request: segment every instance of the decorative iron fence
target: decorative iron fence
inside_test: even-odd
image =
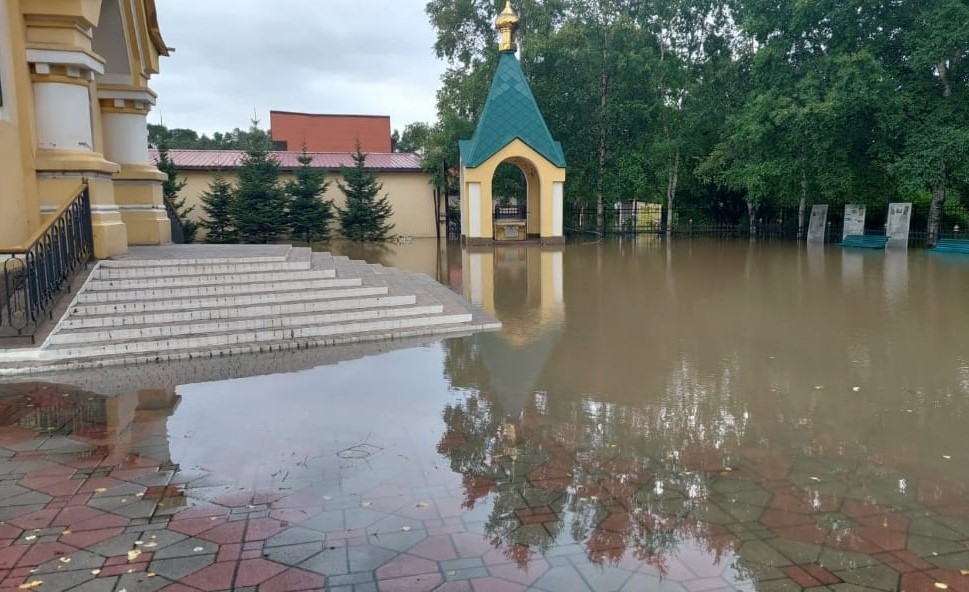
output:
[[[495,220],[524,220],[527,216],[527,210],[526,206],[519,206],[495,206],[493,215]]]
[[[75,273],[86,266],[93,257],[93,241],[89,190],[85,184],[25,245],[11,248],[0,247],[0,338],[30,337],[33,342],[37,329],[45,317],[50,318],[58,298],[64,293],[70,292],[70,282]]]

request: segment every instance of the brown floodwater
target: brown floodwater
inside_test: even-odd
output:
[[[219,380],[188,366],[160,366],[108,389],[110,370],[0,387],[0,536],[0,564],[0,569],[32,567],[3,553],[22,544],[35,515],[71,504],[97,508],[122,538],[121,527],[195,538],[162,544],[142,571],[201,590],[263,585],[263,589],[398,590],[673,590],[969,590],[969,259],[921,252],[868,252],[767,243],[638,239],[569,244],[560,248],[516,247],[471,251],[427,241],[383,248],[333,244],[335,252],[428,273],[503,321],[503,330],[424,344],[311,368],[288,367],[281,353],[276,372],[253,376],[254,359],[226,358]],[[65,551],[84,549],[111,565],[110,545],[60,539]],[[197,567],[170,568],[179,552],[191,556]],[[58,521],[53,517],[36,530],[42,538]],[[63,479],[78,482],[69,495],[58,488]]]

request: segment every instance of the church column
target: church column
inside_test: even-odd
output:
[[[148,148],[147,115],[154,100],[154,95],[150,90],[133,87],[129,88],[102,85],[98,94],[103,130],[106,159],[120,164],[120,172],[115,175],[115,199],[127,229],[129,244],[146,245],[166,244],[171,242],[171,226],[163,202],[162,183],[166,177],[150,162]]]
[[[100,258],[127,252],[127,233],[114,198],[113,176],[120,168],[103,157],[100,130],[100,112],[95,107],[95,75],[104,73],[104,60],[91,50],[92,35],[98,19],[100,2],[70,0],[54,3],[37,0],[22,0],[21,8],[26,26],[26,56],[30,71],[34,103],[36,156],[39,201],[42,215],[48,215],[66,202],[84,179],[90,187],[95,255]]]

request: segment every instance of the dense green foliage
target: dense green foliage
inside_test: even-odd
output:
[[[376,173],[365,168],[366,156],[361,150],[359,144],[353,157],[355,166],[345,168],[343,172],[343,181],[337,184],[346,197],[345,206],[338,210],[342,234],[345,238],[356,241],[385,241],[394,226],[388,222],[393,212],[386,194],[381,197],[382,185],[378,182]]]
[[[523,18],[519,57],[554,137],[563,143],[570,168],[566,196],[568,206],[602,212],[618,201],[659,201],[674,210],[673,220],[753,221],[764,208],[803,210],[811,203],[863,203],[880,212],[890,200],[924,204],[930,226],[936,223],[945,201],[961,210],[969,200],[969,7],[965,0],[928,0],[921,2],[846,0],[779,2],[772,0],[515,0],[514,5]],[[449,64],[438,98],[438,120],[424,136],[425,166],[437,175],[458,163],[457,140],[471,138],[497,62],[498,51],[493,21],[503,1],[430,0],[425,8],[437,32],[436,53]]]
[[[288,197],[279,180],[279,162],[271,151],[268,140],[255,135],[250,135],[250,143],[240,164],[239,179],[231,203],[231,213],[234,227],[239,241],[245,243],[271,243],[277,241],[287,231],[288,215]]]
[[[211,137],[186,128],[174,128],[170,129],[160,124],[148,124],[149,145],[159,147],[164,145],[171,149],[228,150],[246,150],[253,141],[260,142],[271,142],[269,132],[252,125],[247,131],[236,128],[230,132],[216,132]]]
[[[200,198],[205,217],[200,224],[207,232],[204,242],[218,244],[236,243],[237,239],[232,215],[233,189],[231,185],[221,173],[217,173],[209,185],[207,191],[202,194]]]
[[[199,227],[199,223],[189,218],[189,214],[194,211],[195,206],[186,206],[186,198],[179,196],[180,191],[185,187],[186,181],[178,179],[178,169],[169,156],[169,148],[162,143],[159,147],[159,155],[156,165],[159,170],[167,176],[163,183],[163,198],[168,207],[173,211],[181,224],[185,243],[191,243],[195,240]]]
[[[288,224],[290,236],[307,242],[329,239],[329,225],[334,216],[332,202],[322,198],[329,184],[325,179],[324,171],[311,167],[312,158],[304,148],[298,160],[300,165],[295,172],[295,179],[287,184],[285,189],[289,197]]]

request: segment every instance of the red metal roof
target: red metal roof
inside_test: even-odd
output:
[[[169,149],[169,156],[178,168],[188,170],[229,170],[237,168],[245,152],[238,150],[195,150]],[[414,153],[368,153],[366,160],[366,168],[384,172],[422,172],[420,156]],[[352,153],[310,153],[312,160],[312,166],[329,170],[340,170],[345,167],[354,167]],[[291,170],[299,167],[298,158],[302,152],[289,151],[287,152],[272,152],[280,162],[280,169]],[[158,158],[158,149],[150,149],[150,156],[152,163],[156,163]]]

